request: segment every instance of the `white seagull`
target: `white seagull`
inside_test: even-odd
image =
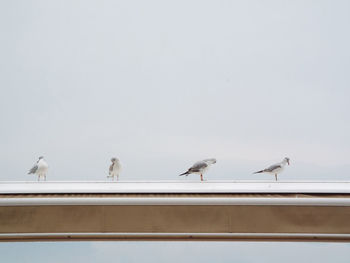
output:
[[[45,161],[43,156],[40,156],[38,160],[34,166],[29,170],[28,174],[34,174],[38,175],[38,181],[40,181],[40,177],[43,177],[46,182],[46,176],[48,169],[48,165],[46,161]]]
[[[185,175],[188,176],[188,174],[199,174],[202,182],[203,180],[203,174],[209,169],[210,165],[217,163],[215,158],[210,158],[212,159],[207,159],[200,161],[197,162],[190,168],[184,173],[180,174],[179,176]]]
[[[256,172],[253,174],[260,173],[265,173],[274,174],[275,176],[276,182],[277,180],[277,175],[283,171],[286,164],[290,165],[290,159],[287,157],[285,157],[281,162],[270,166],[267,168]]]
[[[111,158],[111,161],[112,163],[109,168],[109,176],[106,177],[108,178],[112,177],[113,181],[116,176],[118,182],[119,178],[119,175],[121,171],[121,164],[119,160],[120,159],[113,157],[115,158]]]

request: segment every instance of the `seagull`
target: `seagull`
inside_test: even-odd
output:
[[[113,181],[116,176],[118,182],[119,178],[119,175],[121,171],[121,164],[118,158],[113,157],[112,159],[111,157],[111,161],[112,163],[109,168],[109,176],[107,176],[107,178],[112,177]]]
[[[260,173],[265,173],[274,174],[275,176],[276,182],[277,180],[277,175],[283,171],[286,164],[290,165],[290,159],[287,157],[285,157],[281,162],[270,166],[267,168],[256,172],[253,174]]]
[[[40,177],[43,177],[46,182],[46,176],[48,169],[48,165],[46,161],[45,161],[43,156],[40,156],[38,160],[34,166],[29,170],[28,174],[37,174],[38,176],[38,181],[40,181]]]
[[[210,158],[212,159],[207,159],[200,161],[197,162],[190,168],[186,172],[179,175],[180,176],[184,175],[188,176],[188,174],[200,174],[201,181],[203,181],[203,174],[209,169],[210,165],[217,163],[215,158]]]

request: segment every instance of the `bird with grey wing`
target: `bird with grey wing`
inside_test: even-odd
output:
[[[46,182],[46,176],[48,169],[48,165],[46,161],[45,161],[43,156],[40,156],[38,160],[34,166],[29,170],[28,174],[36,174],[38,177],[38,181],[40,181],[40,178],[43,177]]]
[[[119,175],[121,171],[121,164],[118,158],[113,157],[111,160],[112,163],[109,168],[109,176],[108,174],[107,178],[112,178],[112,180],[117,179],[118,182],[119,178]]]
[[[211,165],[216,163],[216,159],[212,158],[211,159],[207,159],[200,161],[197,162],[190,167],[186,172],[179,175],[180,176],[186,175],[187,176],[190,174],[199,174],[200,176],[201,181],[203,181],[203,174],[208,170]]]
[[[285,157],[281,162],[270,166],[269,167],[259,171],[255,172],[254,173],[254,174],[259,173],[265,173],[274,174],[275,176],[276,181],[278,180],[277,178],[278,174],[282,172],[283,171],[286,164],[290,165],[290,159],[287,157]]]

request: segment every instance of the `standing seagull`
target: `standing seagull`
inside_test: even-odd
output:
[[[265,169],[256,172],[253,174],[260,173],[265,173],[274,174],[275,176],[276,181],[277,181],[277,177],[279,173],[280,173],[284,170],[284,166],[287,164],[290,165],[290,159],[287,157],[285,157],[282,161],[282,162],[272,165]]]
[[[188,174],[200,174],[201,181],[203,181],[203,174],[209,169],[210,165],[214,164],[216,163],[216,159],[212,158],[211,159],[207,159],[200,161],[197,162],[190,168],[186,172],[179,175],[180,176],[184,175],[188,176]]]
[[[46,176],[48,169],[48,165],[46,161],[45,161],[43,156],[40,156],[38,160],[34,166],[29,170],[28,174],[37,174],[38,176],[38,181],[40,181],[40,177],[43,177],[46,182]]]
[[[121,171],[121,164],[118,158],[112,158],[111,161],[112,163],[109,168],[109,176],[107,176],[107,178],[112,177],[113,181],[116,176],[118,182],[119,178],[119,175]]]

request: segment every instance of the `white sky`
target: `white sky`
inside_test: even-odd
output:
[[[208,175],[208,179],[271,179],[264,175],[250,175],[256,170],[290,156],[292,165],[282,178],[287,179],[349,179],[347,172],[350,167],[350,119],[349,115],[350,81],[350,38],[348,33],[350,21],[348,1],[251,1],[0,1],[0,86],[2,95],[0,99],[0,150],[1,180],[36,180],[25,174],[40,155],[44,155],[51,166],[48,180],[104,180],[111,156],[118,156],[124,165],[123,180],[178,179],[177,175],[201,158],[216,157],[218,162]]]
[[[37,180],[32,176],[25,175],[39,156],[43,154],[50,165],[48,180],[105,180],[110,158],[115,155],[121,159],[124,168],[121,180],[187,179],[176,177],[194,162],[203,158],[216,157],[218,162],[207,175],[208,179],[274,179],[264,175],[250,175],[254,171],[288,156],[292,163],[280,180],[326,179],[331,180],[349,180],[350,132],[350,73],[349,1],[261,1],[257,0],[239,1],[102,1],[54,1],[0,1],[0,165],[1,169],[0,180]],[[304,255],[319,256],[318,262],[341,262],[349,248],[341,245],[319,250],[320,244],[315,244],[316,250],[306,250],[295,244],[295,250],[300,252],[300,263]],[[280,244],[272,247],[265,262],[280,262],[289,249]],[[8,252],[7,246],[17,249],[24,244],[0,244],[0,248]],[[7,262],[26,262],[16,257],[17,252],[9,255]],[[258,259],[249,252],[242,262],[253,262]],[[224,260],[233,259],[227,253],[231,248],[227,246]],[[188,252],[191,260],[200,254]],[[185,251],[186,247],[179,243],[178,251]],[[30,248],[29,255],[41,255]],[[68,249],[61,256],[68,255],[73,251]],[[217,247],[213,257],[221,251]],[[55,243],[55,252],[60,247]],[[254,246],[255,251],[260,251],[258,246]]]

